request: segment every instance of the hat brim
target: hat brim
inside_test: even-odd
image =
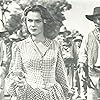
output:
[[[85,15],[85,16],[88,20],[92,21],[96,18],[94,17],[100,16],[100,14],[95,14],[97,15]]]
[[[0,32],[0,37],[2,37],[5,32],[9,32],[7,31],[2,31],[4,32]]]
[[[1,34],[9,31],[3,31],[1,32],[0,33]]]
[[[74,39],[74,41],[82,41],[82,39]]]
[[[66,39],[74,38],[72,36],[67,36]]]

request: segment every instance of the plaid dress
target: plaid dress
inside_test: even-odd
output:
[[[17,96],[17,100],[65,100],[65,96],[66,98],[68,94],[68,87],[67,87],[65,75],[64,70],[64,64],[61,53],[61,49],[60,47],[55,40],[51,40],[47,39],[43,42],[38,43],[38,46],[37,43],[30,37],[28,37],[28,38],[24,40],[17,43],[14,47],[12,57],[13,57],[12,60],[10,69],[9,78],[10,79],[14,80],[9,88],[9,92],[11,96],[12,95]],[[17,87],[17,85],[16,80],[20,78],[19,77],[20,75],[21,79],[25,78],[25,85],[22,87]],[[22,77],[23,76],[25,77]]]

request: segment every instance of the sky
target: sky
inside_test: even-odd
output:
[[[68,11],[65,13],[66,19],[66,21],[64,21],[64,25],[65,25],[67,29],[72,30],[74,29],[79,31],[82,35],[86,35],[87,34],[94,29],[94,23],[86,18],[85,15],[92,15],[93,13],[94,6],[95,7],[99,7],[100,5],[100,0],[82,0],[84,1],[80,0],[67,0],[68,2],[68,3],[72,4],[72,9]]]

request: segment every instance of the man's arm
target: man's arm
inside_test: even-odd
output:
[[[80,48],[79,55],[78,64],[80,64],[80,67],[84,65],[87,65],[87,56],[88,44],[88,35],[84,37]]]

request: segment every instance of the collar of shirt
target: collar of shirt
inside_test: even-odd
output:
[[[95,28],[94,31],[95,32],[97,33],[100,32],[98,28]]]
[[[52,40],[51,40],[47,38],[45,38],[45,40],[41,42],[44,46],[49,47],[49,45],[50,45]],[[35,37],[30,38],[32,37],[30,36],[26,39],[26,43],[31,43],[29,42],[35,41]]]
[[[94,35],[99,42],[100,44],[100,32],[96,27],[93,32],[94,34]]]

